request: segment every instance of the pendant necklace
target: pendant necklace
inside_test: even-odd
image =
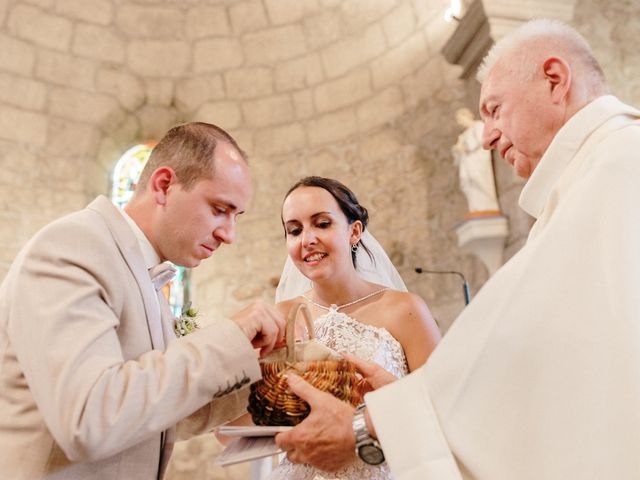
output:
[[[353,301],[340,305],[332,304],[328,307],[314,301],[306,295],[304,294],[301,296],[304,298],[310,303],[319,308],[330,312],[331,313],[337,313],[340,309],[348,307],[370,298],[383,292],[389,289],[387,287],[382,288],[382,289],[375,291]]]

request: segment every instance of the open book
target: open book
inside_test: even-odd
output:
[[[216,465],[225,466],[231,465],[274,455],[283,452],[276,444],[274,437],[277,433],[285,431],[293,427],[248,426],[223,426],[218,429],[219,433],[227,436],[238,437],[229,443],[220,455],[215,460]]]

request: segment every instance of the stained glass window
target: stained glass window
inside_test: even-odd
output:
[[[136,145],[128,149],[120,158],[115,166],[112,178],[112,190],[111,197],[114,204],[120,208],[124,208],[132,196],[143,168],[147,161],[155,143],[149,142]],[[190,284],[190,270],[176,265],[177,273],[174,279],[163,290],[175,316],[180,316],[183,306],[190,302],[189,288]]]
[[[128,202],[132,196],[136,185],[142,170],[148,159],[154,145],[154,143],[145,143],[136,145],[127,150],[121,157],[115,166],[112,181],[112,202],[122,209]]]

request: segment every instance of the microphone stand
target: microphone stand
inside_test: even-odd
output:
[[[457,275],[462,279],[463,283],[463,292],[465,301],[465,305],[469,304],[471,299],[470,290],[468,283],[466,279],[462,273],[457,271],[452,271],[430,270],[424,269],[421,267],[416,267],[415,272],[419,274],[425,273],[432,274],[453,274]]]

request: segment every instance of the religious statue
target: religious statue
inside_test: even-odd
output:
[[[456,111],[456,117],[457,123],[466,128],[458,137],[457,142],[451,150],[459,170],[459,176],[460,186],[467,199],[469,216],[494,215],[499,213],[499,207],[497,199],[494,177],[491,152],[482,148],[482,140],[483,123],[475,119],[472,112],[467,108],[461,108]]]

